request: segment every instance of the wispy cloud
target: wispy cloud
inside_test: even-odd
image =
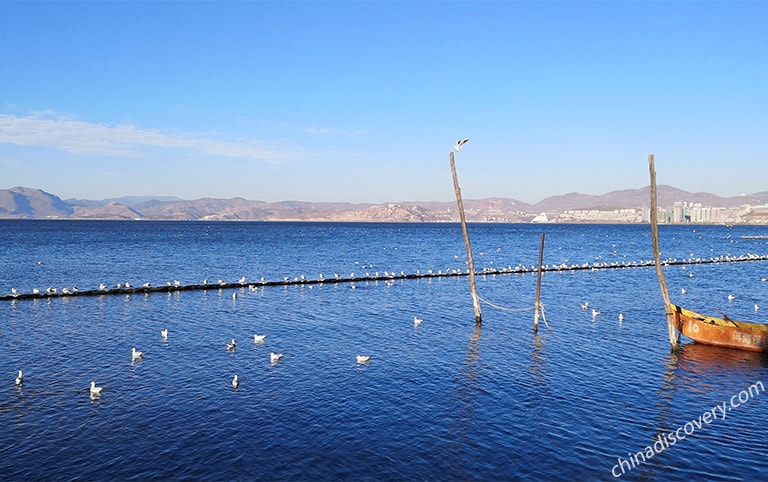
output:
[[[346,131],[341,129],[331,128],[324,128],[312,126],[301,129],[306,133],[316,135],[335,135],[340,136],[353,137],[365,134],[364,130]]]
[[[40,112],[35,115],[26,116],[0,115],[0,144],[13,144],[19,146],[31,146],[55,149],[75,154],[123,157],[133,157],[139,155],[142,148],[157,148],[180,149],[213,156],[222,157],[248,158],[273,162],[290,157],[287,151],[270,147],[261,142],[254,140],[225,141],[200,134],[184,133],[169,133],[156,130],[145,129],[131,125],[112,125],[96,124],[62,117],[50,118],[51,112]]]

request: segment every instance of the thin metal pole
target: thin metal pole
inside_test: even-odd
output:
[[[474,306],[476,324],[479,325],[482,323],[481,311],[478,296],[476,290],[474,264],[469,236],[466,223],[462,199],[455,166],[454,153],[450,151],[450,164],[458,207],[463,235],[468,257],[468,261],[470,288]]]

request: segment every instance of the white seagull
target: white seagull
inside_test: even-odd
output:
[[[586,302],[580,305],[582,310],[587,310],[589,306],[589,302]]]
[[[759,311],[760,307],[758,304],[755,304],[754,306],[754,310],[755,312]]]
[[[238,375],[235,374],[233,379],[232,381],[232,385],[234,389],[237,389],[239,385]]]
[[[163,340],[167,340],[168,336],[168,329],[162,329],[161,331],[161,335],[163,339]]]
[[[357,364],[363,364],[369,362],[370,358],[370,356],[358,355],[356,357]]]
[[[132,349],[132,360],[135,360],[143,358],[143,352],[139,351],[138,352],[134,346]]]
[[[236,340],[233,338],[231,342],[227,343],[226,346],[227,351],[234,351],[236,348]]]
[[[23,377],[22,370],[19,370],[18,374],[15,380],[15,382],[17,386],[21,386],[23,383]]]
[[[419,326],[423,323],[423,319],[417,318],[419,317],[414,316],[413,320],[414,324],[414,326]]]
[[[592,311],[592,317],[594,318],[601,314],[602,313],[593,308]]]
[[[619,321],[623,321],[624,320],[624,316],[623,313],[619,313],[618,317]]]
[[[271,363],[275,363],[281,359],[283,355],[284,354],[280,354],[272,352],[271,351],[270,356]]]
[[[728,297],[728,301],[733,301],[735,299],[735,295],[729,294]]]
[[[92,381],[90,387],[90,396],[93,397],[100,396],[102,391],[103,387],[97,387],[95,381]]]
[[[261,343],[265,342],[266,335],[262,335],[254,334],[254,343]]]
[[[469,138],[465,138],[465,139],[460,140],[455,144],[454,149],[458,152],[460,152],[463,145],[469,141]]]

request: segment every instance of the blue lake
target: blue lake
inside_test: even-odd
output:
[[[730,480],[763,479],[768,471],[768,395],[748,387],[768,383],[768,355],[686,344],[677,353],[669,350],[663,303],[655,270],[649,266],[545,272],[541,290],[546,319],[535,336],[532,329],[536,279],[534,274],[498,274],[477,276],[484,323],[476,327],[467,276],[367,281],[366,274],[466,271],[466,253],[458,224],[254,223],[51,221],[0,221],[0,294],[76,286],[82,290],[120,283],[163,285],[177,280],[184,285],[225,282],[326,277],[325,283],[148,293],[0,301],[0,430],[0,480],[612,480]],[[545,232],[544,264],[625,264],[653,259],[648,225],[469,225],[476,270],[537,265],[540,234]],[[768,261],[672,265],[664,268],[673,300],[696,311],[728,313],[731,318],[768,322]],[[662,258],[680,260],[768,254],[767,240],[741,237],[768,235],[768,227],[660,226]],[[636,455],[660,440],[668,442],[644,461]],[[88,396],[91,380],[104,387],[101,397]],[[333,283],[334,273],[347,278],[354,273],[355,283]],[[144,352],[143,359],[131,361],[132,346]],[[270,363],[270,351],[284,354],[280,362]],[[25,374],[21,388],[13,382],[19,369]],[[237,350],[227,352],[225,344],[236,338]],[[267,335],[264,343],[253,343],[255,333]],[[369,362],[358,364],[356,355],[371,355]],[[724,419],[714,407],[728,403]],[[236,373],[241,383],[235,390],[230,382]],[[671,445],[669,433],[684,435]]]

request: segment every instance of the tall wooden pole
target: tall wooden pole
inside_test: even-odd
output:
[[[458,207],[463,235],[468,257],[468,261],[470,288],[474,306],[476,324],[480,325],[482,322],[479,298],[476,291],[475,276],[475,272],[469,236],[466,223],[462,199],[455,166],[454,153],[450,151],[450,164]]]
[[[540,248],[538,266],[538,273],[536,293],[535,304],[534,327],[534,333],[537,333],[538,329],[538,323],[540,311],[540,295],[541,285],[542,271],[543,255],[545,234],[542,232],[540,242]]]
[[[651,206],[651,225],[655,267],[659,281],[664,301],[670,344],[673,349],[677,349],[679,344],[680,336],[679,332],[676,327],[667,285],[661,265],[658,234],[658,218],[656,183],[656,175],[654,161],[654,154],[648,156],[650,176]]]

